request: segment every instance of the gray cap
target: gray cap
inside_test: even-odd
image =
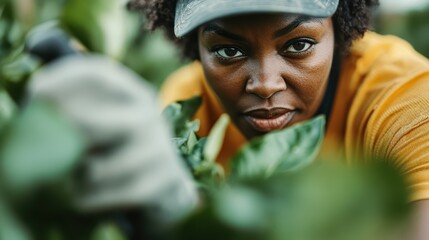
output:
[[[263,12],[267,13],[288,13],[306,15],[318,17],[328,17],[333,15],[337,8],[339,0],[177,0],[176,13],[174,30],[177,37],[181,37],[193,30],[195,28],[202,24],[220,17],[238,14]]]

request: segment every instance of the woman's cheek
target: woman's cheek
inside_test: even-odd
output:
[[[313,98],[319,98],[323,97],[323,93],[324,93],[328,82],[332,64],[333,54],[328,52],[323,51],[316,56],[310,61],[306,64],[302,74],[302,76],[305,76],[303,80],[306,83],[304,87],[305,93],[306,98],[312,98],[307,100],[310,101],[315,99]]]
[[[227,66],[228,67],[222,66],[224,67],[214,66],[208,66],[205,70],[206,77],[208,82],[210,86],[221,99],[223,103],[226,100],[233,101],[241,96],[241,89],[245,89],[244,88],[245,81],[243,77],[236,68]]]

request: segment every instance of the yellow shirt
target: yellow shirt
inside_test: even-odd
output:
[[[368,31],[364,37],[354,43],[348,56],[343,60],[342,67],[322,152],[329,152],[329,149],[343,149],[345,158],[351,159],[357,156],[361,149],[365,155],[375,155],[395,159],[397,165],[401,167],[409,179],[413,193],[412,200],[429,199],[429,61],[414,51],[410,45],[402,40],[393,36],[382,36]],[[206,136],[211,128],[223,111],[216,97],[207,84],[200,64],[196,62],[179,70],[168,79],[161,90],[161,98],[164,105],[200,94],[203,98],[203,104],[195,116],[201,120],[200,136]],[[219,157],[219,162],[224,165],[228,159],[246,140],[231,123],[227,130],[224,144]]]

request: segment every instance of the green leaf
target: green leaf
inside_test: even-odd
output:
[[[260,138],[254,140],[247,144],[235,155],[231,161],[231,170],[232,176],[240,178],[267,177],[271,175],[276,171],[283,172],[296,170],[308,165],[314,160],[319,151],[324,135],[324,131],[325,121],[324,117],[318,117],[304,123],[298,124],[286,129],[267,134]]]
[[[401,231],[410,209],[405,181],[399,170],[385,164],[377,166],[366,166],[354,165],[352,168],[339,159],[334,158],[329,161],[320,161],[306,168],[299,171],[285,173],[278,173],[268,178],[245,181],[233,181],[221,186],[219,190],[210,189],[206,203],[198,213],[190,218],[183,224],[184,228],[180,239],[199,239],[197,234],[203,234],[207,236],[218,236],[213,239],[253,239],[276,240],[290,239],[315,240],[371,240],[392,239],[392,233],[397,233]],[[370,162],[375,165],[375,161]]]
[[[27,81],[29,77],[34,71],[38,69],[41,63],[38,59],[30,55],[24,51],[24,44],[19,44],[19,46],[12,48],[8,48],[8,54],[2,59],[0,59],[0,77],[2,81],[3,86],[9,94],[9,96],[17,102],[20,102],[24,100],[23,98],[25,94]]]
[[[28,234],[24,229],[22,225],[16,218],[12,213],[3,200],[4,199],[0,199],[0,239],[26,240],[30,240],[31,239]]]
[[[189,137],[186,143],[187,149],[187,153],[191,154],[194,148],[198,141],[197,135],[193,132],[191,133],[190,133]]]
[[[230,187],[223,188],[214,195],[214,209],[219,220],[235,228],[248,231],[254,229],[258,229],[265,228],[268,223],[267,219],[268,215],[266,211],[267,206],[265,205],[267,202],[260,193],[251,188],[245,186],[233,185]]]
[[[184,59],[180,57],[180,51],[174,43],[166,39],[164,32],[161,30],[150,32],[141,29],[141,24],[139,20],[137,26],[134,31],[140,35],[138,39],[128,46],[129,48],[124,59],[124,63],[129,67],[140,74],[146,79],[159,88],[165,79],[175,70],[182,65],[188,63],[187,61],[183,61]]]
[[[222,146],[226,130],[228,125],[230,121],[230,119],[227,114],[223,114],[218,120],[210,131],[209,135],[208,135],[206,144],[204,150],[203,155],[204,153],[204,160],[213,163],[215,162],[218,155]]]
[[[199,125],[199,121],[197,120],[191,121],[191,120],[197,111],[200,106],[202,102],[202,98],[198,96],[199,97],[194,97],[187,100],[181,101],[171,104],[164,109],[163,114],[164,118],[170,123],[174,131],[175,137],[183,137],[187,139],[190,133],[198,131]]]
[[[180,148],[182,146],[186,143],[187,143],[188,140],[185,138],[178,137],[174,137],[173,139],[172,137],[172,141],[176,147]]]
[[[23,38],[25,33],[24,28],[17,15],[17,5],[18,5],[16,1],[6,1],[1,3],[0,14],[0,42],[1,52],[0,56],[2,57],[8,55],[13,48],[20,44],[20,42]]]
[[[95,230],[91,238],[89,239],[94,240],[127,240],[115,224],[108,222],[99,225]]]
[[[164,110],[163,115],[170,123],[173,128],[175,137],[172,139],[181,154],[186,164],[190,169],[195,179],[199,181],[223,181],[225,175],[222,167],[215,162],[216,159],[222,145],[226,128],[229,122],[229,118],[226,114],[221,117],[212,129],[207,138],[199,138],[196,133],[199,127],[199,119],[191,120],[201,104],[202,98],[198,96],[187,100],[174,103],[170,105]]]
[[[391,239],[386,232],[402,230],[400,224],[405,221],[408,208],[407,192],[405,182],[399,170],[385,164],[378,166],[377,160],[371,159],[368,167],[357,164],[351,166],[343,164],[343,159],[322,160],[306,169],[290,174],[284,174],[285,179],[277,178],[276,188],[286,193],[283,200],[278,201],[275,212],[278,214],[276,219],[281,227],[275,230],[279,239],[304,239],[355,240],[366,239],[370,240]]]
[[[51,106],[44,102],[31,102],[14,121],[4,138],[1,148],[0,157],[1,160],[0,165],[2,181],[12,191],[21,191],[53,181],[62,177],[71,171],[76,164],[85,146],[83,136],[61,115],[54,110]]]
[[[189,154],[185,154],[185,159],[187,162],[190,167],[191,165],[191,169],[194,174],[198,172],[203,168],[205,169],[204,158],[203,153],[206,143],[207,139],[205,138],[200,138],[194,145],[192,150]],[[201,166],[204,164],[204,167]]]
[[[2,66],[2,73],[7,79],[8,80],[12,82],[19,82],[26,79],[29,75],[33,73],[40,65],[40,61],[33,57],[33,56],[23,53],[22,53],[13,61]]]
[[[127,27],[131,17],[127,13],[124,1],[112,0],[94,0],[90,1],[84,0],[69,0],[65,8],[61,20],[62,23],[69,32],[79,40],[91,51],[109,55],[116,58],[121,58],[125,52],[130,39],[129,29]]]
[[[1,130],[9,123],[13,116],[16,110],[16,106],[6,91],[2,90],[0,90],[0,130]]]

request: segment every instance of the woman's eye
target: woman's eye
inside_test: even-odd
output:
[[[314,44],[314,43],[307,41],[298,41],[289,45],[287,49],[286,48],[286,52],[293,53],[301,53],[305,52],[311,48]]]
[[[222,58],[229,59],[236,58],[240,57],[244,55],[240,50],[234,47],[223,47],[216,50],[215,49],[215,54]]]

